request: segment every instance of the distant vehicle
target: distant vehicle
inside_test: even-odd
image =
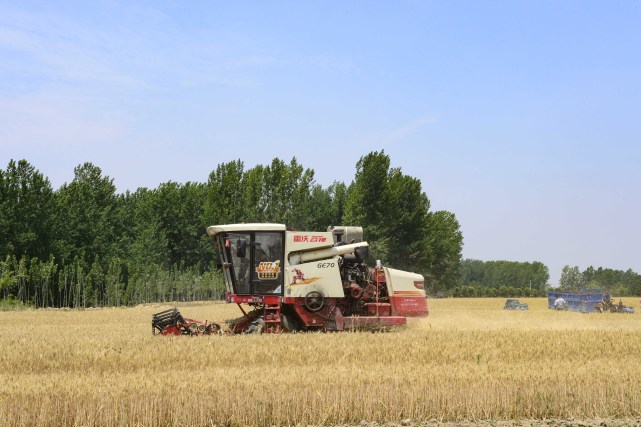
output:
[[[625,306],[620,299],[618,304],[614,302],[609,292],[600,288],[592,288],[588,289],[582,289],[578,291],[552,291],[548,292],[548,309],[556,309],[555,304],[555,300],[562,298],[566,303],[568,311],[577,311],[587,313],[593,312],[634,313],[634,308]]]
[[[634,308],[624,305],[620,298],[619,303],[615,303],[613,298],[608,295],[601,302],[595,305],[595,310],[601,313],[605,312],[620,313],[625,313],[630,314],[634,313]]]
[[[520,303],[518,299],[507,299],[504,306],[504,310],[528,310],[529,308],[527,303]]]

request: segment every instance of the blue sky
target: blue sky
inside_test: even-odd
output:
[[[158,186],[162,182],[206,181],[210,171],[223,162],[242,158],[247,168],[294,156],[306,167],[314,169],[317,182],[325,186],[336,180],[350,183],[358,159],[372,150],[386,150],[394,166],[421,180],[434,210],[452,210],[460,221],[465,241],[463,257],[487,260],[542,261],[550,268],[552,283],[557,283],[563,265],[598,266],[641,271],[641,225],[641,1],[470,1],[230,2],[0,1],[0,162],[25,158],[50,179],[55,189],[72,179],[74,166],[89,160],[114,179],[119,191]]]

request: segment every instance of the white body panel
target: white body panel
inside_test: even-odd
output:
[[[338,298],[344,298],[344,293],[339,273],[338,257],[305,263],[285,268],[285,297],[305,297],[309,292],[318,291],[322,293],[325,297]]]
[[[244,223],[242,224],[237,224],[219,225],[211,226],[207,228],[207,233],[212,237],[219,233],[224,232],[236,232],[267,231],[285,231],[287,227],[283,224],[257,223]]]
[[[332,233],[330,232],[312,232],[290,231],[285,232],[285,258],[287,259],[289,254],[293,252],[307,251],[313,249],[327,248],[332,247],[334,243]]]
[[[384,267],[389,296],[420,296],[425,297],[425,293],[424,289],[420,289],[415,286],[415,282],[419,282],[424,283],[424,277],[419,274]]]

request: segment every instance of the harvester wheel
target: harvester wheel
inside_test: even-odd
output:
[[[310,291],[305,297],[304,303],[306,308],[310,311],[316,312],[322,309],[324,305],[324,297],[322,293],[318,291]]]
[[[285,332],[295,332],[299,330],[300,330],[300,328],[297,321],[295,317],[289,314],[285,315],[284,313],[282,316],[281,314],[281,323],[282,327]]]
[[[249,324],[244,332],[248,334],[261,334],[263,331],[265,323],[262,317],[260,317],[254,320]]]
[[[206,333],[211,334],[221,334],[222,332],[221,328],[218,324],[212,323],[208,325],[206,329]]]

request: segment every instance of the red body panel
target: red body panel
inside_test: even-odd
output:
[[[390,311],[391,307],[389,303],[367,303],[366,305],[369,316],[380,316],[378,317],[390,316]]]
[[[428,315],[429,312],[426,298],[422,296],[392,296],[390,299],[392,315],[398,316],[415,317],[420,317]]]
[[[328,298],[325,302],[324,308],[316,312],[312,312],[306,309],[304,305],[304,298],[287,298],[295,301],[294,304],[294,308],[298,316],[307,327],[323,329],[329,331],[342,330],[343,317],[340,309],[336,308],[336,303],[335,299]]]
[[[240,295],[229,293],[225,293],[226,303],[247,304],[263,303],[263,296],[247,295]]]
[[[278,296],[268,295],[270,296],[264,296],[263,299],[264,303],[267,304],[276,304],[280,303],[282,297]]]
[[[176,326],[172,325],[165,327],[161,333],[161,335],[168,336],[166,335],[171,335],[178,336],[182,334],[182,332],[180,328]]]

